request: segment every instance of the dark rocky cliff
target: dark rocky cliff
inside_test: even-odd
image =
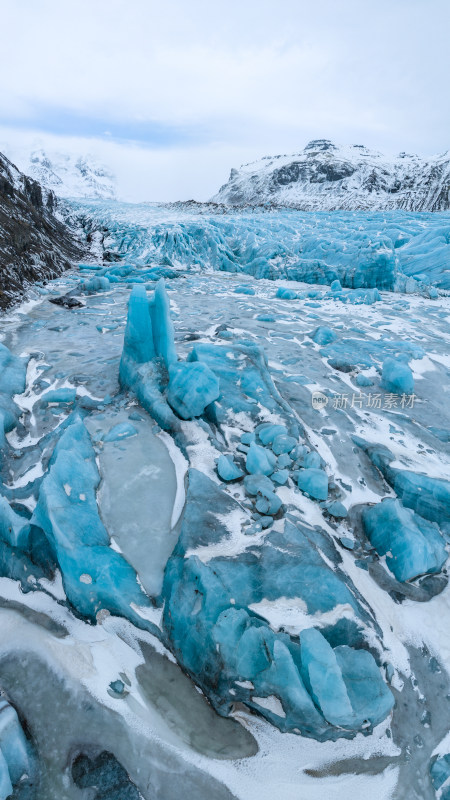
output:
[[[0,153],[0,310],[5,308],[20,298],[28,284],[38,280],[44,281],[56,277],[83,254],[82,246],[68,227],[55,216],[56,199],[53,193],[42,189],[39,183],[24,175],[4,156]]]

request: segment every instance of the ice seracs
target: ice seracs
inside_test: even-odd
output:
[[[178,362],[174,342],[174,331],[170,316],[170,307],[163,279],[159,279],[152,300],[148,300],[145,286],[139,283],[134,285],[130,297],[124,343],[119,375],[122,386],[135,391],[141,403],[166,430],[177,430],[178,424],[171,410],[172,408],[181,419],[190,419],[200,416],[210,404],[219,397],[219,380],[208,365],[192,358],[185,362]]]
[[[347,302],[379,302],[379,291],[413,292],[435,299],[438,288],[450,289],[450,226],[448,213],[437,214],[386,212],[381,213],[341,211],[328,215],[313,211],[305,213],[282,209],[274,210],[222,208],[218,214],[214,206],[183,209],[183,213],[177,215],[172,208],[118,203],[108,206],[84,201],[81,205],[73,203],[73,215],[90,239],[98,235],[105,262],[102,273],[112,282],[126,283],[135,279],[134,268],[138,268],[141,281],[154,281],[161,277],[176,278],[183,270],[188,274],[211,269],[260,279],[298,281],[329,286],[332,296]],[[306,299],[306,293],[291,285],[286,287],[277,283],[274,294],[281,290],[287,299]]]

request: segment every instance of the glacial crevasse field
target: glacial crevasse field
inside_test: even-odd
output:
[[[136,798],[174,800],[183,795],[201,800],[346,797],[429,799],[450,797],[450,681],[448,551],[450,532],[449,288],[450,214],[267,211],[225,211],[195,204],[166,206],[72,201],[65,212],[90,245],[91,259],[46,286],[35,286],[26,301],[1,317],[0,678],[0,797],[35,798]]]

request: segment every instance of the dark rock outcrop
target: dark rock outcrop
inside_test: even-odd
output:
[[[24,175],[4,156],[0,153],[0,309],[4,309],[21,297],[27,285],[36,281],[43,281],[56,277],[83,254],[83,247],[68,227],[55,216],[56,200],[54,194],[42,188],[39,183]]]

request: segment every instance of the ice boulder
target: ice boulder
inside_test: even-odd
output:
[[[272,443],[277,436],[287,434],[287,430],[285,426],[276,424],[268,423],[264,423],[256,428],[256,432],[258,435],[260,440],[264,446]]]
[[[225,481],[233,481],[243,477],[244,474],[235,463],[232,458],[222,454],[218,459],[217,470],[220,478]]]
[[[326,506],[326,510],[329,514],[337,519],[341,519],[346,517],[348,512],[344,505],[340,501],[336,500]]]
[[[371,653],[363,649],[355,649],[346,645],[341,645],[334,648],[334,653],[344,681],[352,708],[353,716],[352,726],[377,725],[387,717],[394,705],[394,698],[390,690],[382,679],[380,671]]]
[[[282,453],[277,459],[277,467],[281,469],[288,468],[286,467],[291,467],[293,458],[292,460],[292,456],[286,453]]]
[[[297,299],[298,296],[296,292],[287,288],[281,287],[277,290],[275,297],[279,299],[285,299],[290,300]]]
[[[268,515],[273,515],[277,514],[281,507],[281,499],[273,492],[262,494],[257,497],[256,504],[256,508],[261,514]]]
[[[311,451],[305,455],[303,461],[303,465],[305,469],[314,468],[316,469],[321,467],[322,463],[322,460],[319,454],[315,451]]]
[[[311,497],[317,500],[326,500],[328,495],[328,479],[326,473],[320,469],[311,467],[300,471],[298,478],[298,486],[300,489]]]
[[[436,478],[407,470],[397,469],[389,467],[385,471],[387,479],[392,486],[404,505],[431,522],[435,522],[450,535],[450,481],[443,478]]]
[[[368,376],[367,376],[362,373],[358,373],[354,379],[356,384],[360,387],[365,387],[373,385],[373,383],[372,379]]]
[[[255,474],[259,474],[267,476],[271,474],[274,470],[276,465],[276,457],[271,451],[252,442],[249,449],[246,460],[246,468],[248,473]]]
[[[388,357],[383,361],[382,370],[382,385],[385,390],[391,393],[402,394],[412,394],[414,391],[414,381],[413,374],[407,363],[398,359]]]
[[[320,345],[326,345],[333,341],[337,338],[335,333],[329,328],[325,326],[319,326],[314,331],[311,338],[312,338],[314,342]]]
[[[270,478],[262,474],[256,474],[247,475],[244,479],[244,485],[247,493],[253,496],[259,493],[264,494],[268,492],[273,492],[274,488],[273,484]]]
[[[277,469],[272,475],[272,480],[279,485],[285,485],[289,477],[289,471],[286,469]]]
[[[371,507],[364,509],[362,517],[365,531],[372,544],[381,556],[386,556],[386,565],[399,581],[407,581],[426,574],[439,572],[445,562],[447,555],[444,540],[436,526],[421,517],[413,511],[405,507],[396,499],[389,498]]]
[[[366,288],[364,289],[350,289],[343,294],[341,298],[344,302],[348,302],[352,304],[358,305],[362,304],[371,305],[381,300],[381,296],[377,288]]]
[[[111,288],[110,286],[110,282],[107,277],[103,276],[94,276],[86,281],[81,283],[81,290],[88,294],[93,294],[97,292],[107,291]]]
[[[310,628],[300,632],[302,675],[305,685],[326,719],[332,724],[347,729],[361,728],[368,724],[374,726],[386,718],[394,704],[393,695],[382,679],[380,671],[371,653],[364,650],[356,650],[346,645],[336,646],[334,650],[318,629]]]
[[[375,467],[379,469],[400,499],[404,506],[413,510],[422,517],[436,523],[449,537],[450,533],[450,481],[443,478],[437,478],[407,470],[389,466],[394,459],[393,453],[384,445],[370,443],[354,435],[352,440],[366,452]]]
[[[274,453],[278,456],[290,453],[297,444],[297,440],[293,437],[286,434],[278,434],[274,439],[272,443],[272,449]]]
[[[211,369],[204,362],[195,361],[173,364],[169,369],[169,385],[167,398],[170,405],[183,420],[192,419],[201,415],[208,405],[219,398],[219,380]]]

